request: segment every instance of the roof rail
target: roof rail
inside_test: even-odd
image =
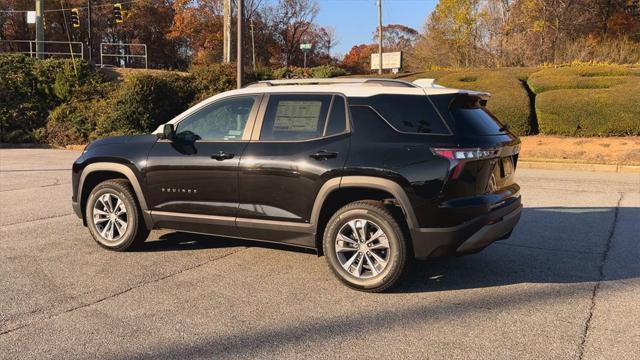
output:
[[[293,79],[269,80],[261,81],[247,85],[247,87],[277,86],[284,85],[314,85],[345,84],[384,86],[399,87],[418,87],[416,85],[406,81],[394,79],[374,78],[308,78],[306,79]]]

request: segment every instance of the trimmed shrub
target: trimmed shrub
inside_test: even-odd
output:
[[[640,85],[640,69],[628,66],[614,65],[583,65],[574,67],[546,68],[532,75],[529,79],[530,86],[536,93],[536,110],[541,133],[572,136],[611,136],[640,135]]]
[[[139,74],[128,77],[120,88],[116,91],[108,102],[107,114],[98,118],[96,122],[96,130],[95,135],[99,137],[150,132],[188,108],[190,103],[194,100],[196,93],[192,76],[173,73],[168,73],[161,75]]]
[[[410,81],[419,78],[435,78],[437,83],[443,86],[489,92],[492,95],[487,104],[487,108],[502,121],[509,124],[513,132],[519,135],[526,135],[535,134],[537,130],[536,124],[530,101],[524,82],[535,69],[523,68],[511,68],[513,69],[471,70],[458,70],[427,72],[406,78]]]

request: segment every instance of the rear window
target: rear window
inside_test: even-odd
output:
[[[498,119],[482,106],[480,97],[472,96],[457,96],[451,103],[449,107],[453,122],[456,134],[473,135],[494,135],[507,133],[502,124]]]
[[[370,105],[381,114],[383,118],[393,126],[398,131],[410,133],[433,134],[450,134],[448,129],[426,96],[416,95],[378,95],[371,98]]]

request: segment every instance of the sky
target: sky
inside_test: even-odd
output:
[[[332,55],[337,54],[345,55],[353,46],[364,43],[371,43],[373,34],[377,26],[377,0],[316,0],[320,9],[316,22],[321,26],[334,26],[340,43],[332,52]],[[421,32],[427,17],[437,4],[437,0],[382,0],[382,19],[383,25],[397,23],[409,26]]]

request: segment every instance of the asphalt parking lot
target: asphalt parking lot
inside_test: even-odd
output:
[[[334,278],[323,259],[305,252],[270,245],[156,230],[141,250],[129,253],[108,252],[97,245],[71,209],[70,164],[79,154],[68,150],[0,150],[0,358],[356,358],[472,358],[637,359],[640,352],[640,174],[627,174],[533,170],[517,171],[526,211],[512,238],[475,255],[415,264],[401,286],[388,294],[366,294],[347,289]]]

